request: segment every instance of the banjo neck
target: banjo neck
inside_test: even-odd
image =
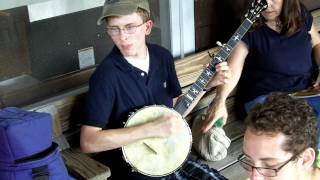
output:
[[[187,92],[187,93],[182,96],[177,103],[174,109],[179,113],[182,115],[184,115],[190,107],[199,97],[206,88],[210,80],[214,75],[216,71],[215,66],[220,63],[226,61],[227,57],[228,58],[232,51],[235,47],[240,41],[245,34],[250,28],[252,26],[253,22],[246,18],[238,28],[236,31],[226,44],[222,45],[220,49],[217,54],[212,57],[210,62],[207,68],[203,71],[195,82],[191,86]]]
[[[266,0],[252,0],[249,9],[245,15],[245,19],[225,45],[220,44],[221,47],[217,54],[211,57],[212,58],[208,66],[201,74],[195,82],[191,86],[187,93],[180,98],[176,105],[174,109],[183,116],[190,111],[191,105],[201,98],[198,98],[205,93],[203,92],[207,86],[210,80],[214,75],[216,71],[215,66],[220,63],[224,61],[228,58],[232,51],[252,25],[257,19],[260,15],[260,13],[268,7]]]

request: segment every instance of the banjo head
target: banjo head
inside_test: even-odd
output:
[[[191,131],[186,121],[183,120],[185,125],[179,134],[173,137],[165,138],[149,138],[138,141],[122,147],[122,151],[125,161],[130,164],[133,170],[137,171],[145,175],[155,177],[159,177],[168,175],[174,172],[179,169],[186,160],[190,151],[192,143],[192,136]],[[126,123],[125,127],[129,127],[145,123],[153,120],[165,114],[174,112],[177,113],[172,109],[162,106],[155,105],[145,107],[139,110],[131,116]]]

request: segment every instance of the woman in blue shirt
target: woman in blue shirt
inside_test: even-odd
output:
[[[262,15],[253,26],[253,30],[246,34],[242,40],[234,50],[229,59],[228,63],[232,71],[232,77],[230,83],[217,88],[217,94],[211,107],[208,112],[208,122],[202,127],[204,132],[208,131],[217,120],[221,118],[226,122],[228,114],[226,107],[226,99],[230,93],[239,82],[237,90],[241,101],[249,108],[258,101],[263,101],[265,95],[275,91],[289,93],[302,90],[310,87],[320,89],[320,75],[318,75],[316,81],[312,83],[312,73],[313,69],[320,67],[320,36],[314,26],[312,17],[299,0],[267,0],[268,8],[262,12]],[[320,97],[307,99],[319,118],[320,108]]]

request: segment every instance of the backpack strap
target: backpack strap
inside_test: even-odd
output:
[[[35,180],[49,180],[49,174],[48,165],[44,165],[44,166],[37,167],[32,169],[32,179]]]

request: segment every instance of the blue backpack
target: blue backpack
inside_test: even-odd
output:
[[[50,114],[44,113],[25,111],[17,108],[9,107],[10,108],[0,109],[0,180],[64,180],[69,178],[66,168],[58,150],[57,145],[52,140],[52,119]]]

